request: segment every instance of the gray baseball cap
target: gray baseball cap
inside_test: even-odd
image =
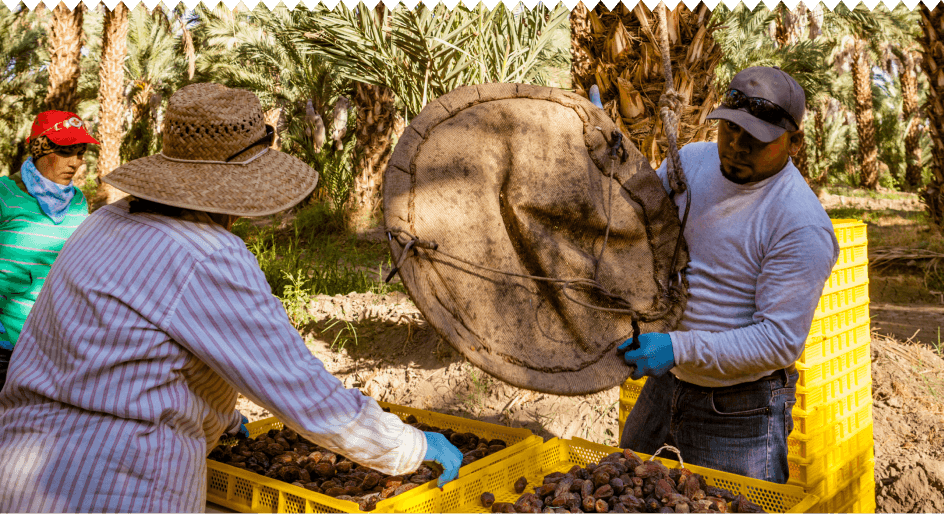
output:
[[[706,118],[727,120],[737,124],[758,140],[766,143],[775,140],[785,132],[797,130],[805,113],[805,93],[798,83],[788,74],[776,67],[764,67],[758,66],[744,69],[735,75],[723,97],[721,105],[709,114]]]

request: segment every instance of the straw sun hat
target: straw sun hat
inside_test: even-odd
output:
[[[273,135],[273,129],[265,125],[260,102],[253,93],[210,83],[198,83],[181,88],[170,99],[163,126],[163,149],[161,153],[128,162],[103,177],[102,181],[136,197],[162,204],[207,212],[246,216],[263,216],[284,210],[303,200],[317,185],[318,173],[303,162],[289,155],[269,148]]]

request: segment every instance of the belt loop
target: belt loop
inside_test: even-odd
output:
[[[788,367],[786,367],[779,370],[782,372],[784,380],[783,385],[784,383],[784,387],[787,387],[789,385],[790,375],[789,377]]]

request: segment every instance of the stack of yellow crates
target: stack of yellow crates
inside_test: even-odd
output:
[[[788,440],[789,448],[790,484],[801,486],[809,493],[820,497],[820,502],[810,512],[875,512],[873,424],[872,420],[867,240],[865,223],[855,220],[832,220],[840,247],[840,256],[824,288],[803,353],[797,363],[800,376],[797,387],[797,400],[793,413],[795,428]],[[644,380],[628,381],[621,387],[619,421],[620,434],[625,418],[636,402]]]

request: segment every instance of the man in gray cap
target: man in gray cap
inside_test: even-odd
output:
[[[708,118],[719,120],[717,143],[693,143],[678,152],[692,196],[684,234],[691,255],[687,275],[691,296],[676,332],[641,334],[638,349],[630,350],[632,338],[619,346],[627,364],[634,366],[633,379],[650,376],[625,424],[620,446],[651,454],[667,443],[679,448],[685,462],[779,483],[788,481],[787,437],[793,428],[792,410],[796,400],[797,369],[794,364],[802,352],[823,287],[837,259],[839,249],[830,220],[791,160],[803,144],[802,120],[805,110],[805,93],[793,78],[778,68],[751,67],[736,74],[720,105]],[[680,216],[684,215],[685,195],[676,195]],[[668,191],[665,162],[658,171]]]

